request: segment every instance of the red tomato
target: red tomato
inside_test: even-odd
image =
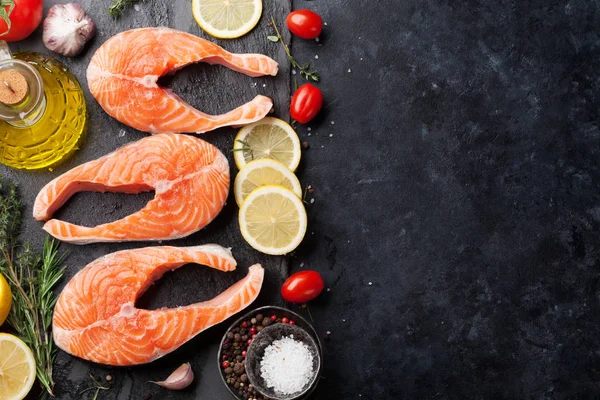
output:
[[[290,114],[291,118],[300,123],[305,124],[314,118],[320,110],[323,104],[323,95],[319,88],[316,87],[308,83],[301,86],[294,94],[291,101],[290,110]]]
[[[322,30],[323,22],[320,16],[314,12],[309,10],[297,10],[290,13],[286,19],[286,23],[290,31],[294,34],[304,39],[313,39],[318,38]]]
[[[298,272],[290,276],[284,283],[281,290],[282,297],[288,302],[302,304],[314,299],[319,295],[324,288],[325,284],[320,274],[315,271],[309,270]]]
[[[11,23],[10,31],[4,18],[0,18],[0,33],[9,32],[0,36],[0,40],[4,40],[10,42],[22,40],[29,36],[40,24],[43,16],[43,0],[11,0],[14,4],[14,8],[8,17]],[[9,6],[4,6],[4,13],[8,15]]]

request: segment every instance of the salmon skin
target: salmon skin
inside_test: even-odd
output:
[[[118,366],[126,366],[149,363],[173,351],[204,330],[223,321],[232,315],[244,309],[256,299],[263,283],[264,269],[258,264],[251,266],[247,276],[211,300],[186,306],[153,310],[137,309],[134,303],[153,282],[159,279],[165,273],[187,263],[201,264],[223,271],[235,270],[236,263],[229,250],[215,244],[191,247],[152,247],[121,251],[107,255],[90,263],[70,280],[58,298],[53,315],[53,337],[58,347],[70,354],[97,363]]]
[[[203,140],[188,135],[176,134],[158,134],[130,143],[111,153],[96,160],[85,163],[59,176],[45,186],[38,194],[33,207],[33,217],[40,221],[47,221],[74,193],[82,191],[136,193],[155,190],[155,197],[141,210],[122,219],[93,227],[85,227],[54,219],[49,220],[42,228],[59,240],[79,244],[109,242],[176,239],[187,236],[201,229],[213,220],[223,207],[229,192],[230,173],[227,159],[217,148]]]
[[[278,74],[278,64],[271,58],[258,54],[231,54],[216,44],[187,33],[167,28],[143,28],[122,32],[109,39],[95,52],[87,69],[87,79],[90,91],[105,111],[120,122],[145,132],[156,133],[201,133],[225,126],[239,126],[257,121],[268,115],[273,105],[271,98],[259,95],[251,101],[225,114],[212,116],[195,109],[169,90],[158,86],[157,81],[161,76],[177,71],[187,65],[201,61],[211,64],[219,64],[252,77]]]

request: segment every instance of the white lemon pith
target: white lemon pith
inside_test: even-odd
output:
[[[219,38],[231,39],[240,37],[247,33],[255,27],[261,17],[262,11],[262,0],[192,0],[192,10],[194,17],[201,28],[212,36]]]
[[[251,161],[261,159],[273,159],[283,164],[293,172],[298,166],[301,158],[301,146],[298,136],[292,127],[284,121],[273,117],[268,117],[259,121],[241,128],[234,141],[234,157],[237,167],[241,170],[245,165]]]
[[[298,178],[284,165],[274,160],[268,159],[259,159],[248,163],[237,175],[234,184],[234,192],[236,201],[239,207],[242,205],[244,199],[254,190],[259,187],[267,185],[279,185],[293,191],[298,197],[302,197],[302,189]]]
[[[239,211],[239,218],[240,230],[245,240],[255,249],[266,254],[275,255],[283,255],[295,250],[302,241],[306,232],[307,224],[307,215],[302,200],[293,192],[283,186],[273,185],[268,185],[257,188],[246,197]]]
[[[36,373],[34,357],[32,351],[23,341],[12,335],[0,333],[0,399],[7,400],[21,400],[28,394],[32,387],[36,377]]]

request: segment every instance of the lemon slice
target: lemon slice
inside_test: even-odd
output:
[[[245,240],[255,249],[266,254],[275,255],[281,255],[286,254],[296,249],[303,239],[307,228],[307,215],[301,199],[293,192],[283,186],[273,185],[266,185],[258,188],[251,192],[244,201],[239,212],[239,220],[240,230]]]
[[[241,128],[236,137],[234,143],[234,157],[236,165],[240,170],[250,161],[259,159],[270,158],[280,162],[293,172],[300,163],[301,153],[300,141],[296,133],[292,127],[284,121],[273,117],[268,117],[259,121]]]
[[[0,326],[4,323],[10,311],[12,303],[12,294],[7,282],[4,277],[0,273]]]
[[[36,368],[33,354],[29,347],[22,341],[18,338],[10,334],[0,333],[0,399],[7,400],[21,400],[28,394],[32,387],[36,377]]]
[[[262,186],[275,184],[280,185],[292,191],[300,198],[302,197],[302,189],[298,178],[287,168],[282,164],[274,160],[268,159],[259,159],[248,163],[237,175],[234,184],[234,192],[236,201],[239,207],[242,205],[244,199],[255,189]]]
[[[194,17],[201,28],[209,34],[217,38],[230,39],[240,37],[247,33],[255,27],[259,20],[262,13],[262,0],[192,0],[192,10]]]

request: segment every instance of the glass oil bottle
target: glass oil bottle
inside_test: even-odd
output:
[[[5,41],[0,41],[0,163],[15,168],[33,170],[52,167],[63,161],[75,152],[85,137],[87,126],[87,110],[83,92],[75,76],[56,59],[39,53],[29,52],[19,52],[12,55]]]

